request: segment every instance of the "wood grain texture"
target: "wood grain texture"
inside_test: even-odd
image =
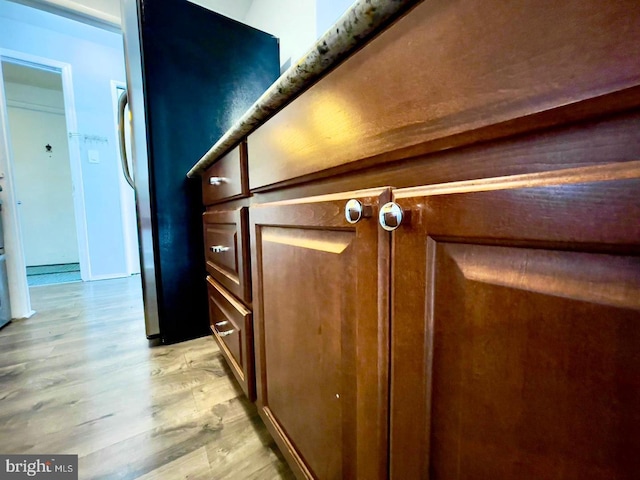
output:
[[[125,478],[129,479],[238,478],[270,479],[294,477],[276,450],[253,406],[245,399],[212,338],[208,337],[168,346],[149,348],[145,335],[139,278],[36,287],[31,289],[33,306],[39,312],[31,319],[15,321],[0,331],[0,448],[3,453],[55,453],[78,454],[80,479]]]
[[[257,404],[261,415],[282,451],[299,478],[385,478],[387,469],[388,342],[388,235],[381,234],[374,217],[365,218],[355,225],[348,224],[344,217],[344,205],[349,198],[357,198],[372,208],[375,217],[380,203],[390,198],[387,188],[368,191],[296,200],[253,207],[250,215],[254,264],[255,297],[254,305],[256,358]]]
[[[211,330],[214,338],[218,343],[233,373],[250,401],[255,400],[254,354],[253,337],[253,326],[252,313],[238,301],[219,284],[210,277],[207,277],[207,282],[209,298],[209,311]]]
[[[205,171],[202,174],[202,183],[203,205],[209,205],[225,201],[231,198],[247,197],[249,193],[248,182],[247,159],[246,142],[242,142],[228,153],[219,159]],[[210,183],[211,177],[216,177],[224,179],[222,183],[215,185]]]
[[[391,478],[582,479],[635,478],[640,465],[632,447],[640,434],[639,396],[640,358],[637,347],[640,337],[640,228],[636,219],[640,218],[640,162],[394,191],[394,199],[411,213],[411,221],[393,233],[391,368]]]
[[[509,2],[470,0],[456,1],[437,0],[422,3],[282,110],[248,138],[250,184],[251,190],[367,158],[367,166],[561,124],[601,112],[611,112],[605,100],[585,110],[581,102],[623,92],[616,109],[639,105],[638,86],[640,82],[640,10],[634,0],[618,0],[606,2],[573,0],[564,2],[523,0]]]
[[[280,184],[277,189],[255,192],[249,200],[254,203],[265,203],[276,200],[391,185],[398,188],[402,188],[500,176],[531,173],[640,159],[640,139],[637,132],[640,127],[640,114],[637,109],[570,124],[557,128],[527,133],[504,139],[485,142],[466,147],[417,156],[404,160],[362,169],[330,169],[311,175],[293,180],[293,184],[287,187]]]
[[[248,232],[248,208],[242,207],[235,210],[219,210],[209,209],[203,215],[204,245],[207,272],[247,305],[251,304],[250,258]],[[223,251],[214,251],[211,247],[222,247]]]

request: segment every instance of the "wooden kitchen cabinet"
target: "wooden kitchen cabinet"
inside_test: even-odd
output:
[[[640,301],[640,161],[604,166],[415,188],[394,191],[394,200],[412,216],[393,233],[392,269],[390,455],[390,478],[543,479],[636,479],[640,466],[636,445],[640,436]]]
[[[214,338],[220,346],[221,351],[242,389],[250,400],[255,400],[253,333],[252,315],[251,311],[236,299],[211,277],[207,277],[209,314],[210,328]]]
[[[216,218],[226,226],[212,226],[210,246],[233,230],[252,250],[242,270],[223,255],[210,255],[209,273],[227,271],[216,279],[245,304],[252,301],[257,410],[298,478],[337,479],[636,479],[640,460],[634,450],[640,438],[640,130],[640,11],[631,0],[547,2],[461,1],[438,0],[419,4],[299,95],[276,107],[273,115],[250,130],[238,127],[238,150],[220,149],[229,165],[238,166],[242,185],[225,209],[248,208],[247,230],[227,212]],[[391,232],[382,229],[377,215],[391,199],[405,212],[399,227]],[[361,221],[350,225],[345,218],[345,205],[354,197],[366,207]],[[229,168],[223,164],[205,173],[204,187],[216,184]]]
[[[249,259],[248,218],[248,207],[242,207],[234,210],[208,210],[203,215],[203,225],[206,268],[208,273],[236,296],[250,306],[251,300],[251,291]]]
[[[204,172],[201,177],[202,187],[203,205],[209,205],[228,201],[231,199],[245,197],[249,196],[248,178],[247,171],[247,149],[246,144],[242,142],[221,158]]]
[[[202,216],[203,222],[203,240],[206,274],[210,330],[239,385],[250,400],[255,400],[253,328],[251,305],[250,259],[248,229],[248,207],[243,205],[242,201],[233,203],[234,199],[248,195],[243,186],[247,185],[246,168],[246,146],[242,143],[205,171],[202,179],[203,199],[206,209]]]
[[[299,478],[411,479],[415,478],[522,479],[633,478],[640,466],[633,439],[640,438],[640,271],[640,161],[619,163],[391,190],[392,199],[405,213],[399,227],[391,233],[382,229],[377,216],[389,192],[339,194],[253,205],[250,210],[254,289],[257,401],[260,414]],[[343,209],[352,196],[372,207],[368,217],[353,225],[346,223]]]
[[[376,216],[379,206],[389,200],[389,189],[370,190],[251,206],[250,216],[253,268],[257,401],[259,413],[291,466],[300,478],[340,479],[345,478],[385,478],[387,474],[388,364],[389,311],[388,307],[389,235],[379,227]],[[363,205],[363,218],[354,225],[345,220],[345,204],[350,199],[358,199]]]

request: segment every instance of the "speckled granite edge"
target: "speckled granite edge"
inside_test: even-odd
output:
[[[298,63],[288,69],[279,78],[187,173],[188,178],[198,175],[237,143],[278,111],[295,96],[307,88],[327,70],[342,60],[379,31],[384,26],[422,0],[358,0],[352,6],[317,42]]]

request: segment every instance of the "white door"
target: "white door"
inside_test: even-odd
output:
[[[2,62],[0,61],[0,188],[0,198],[4,204],[1,212],[4,234],[4,242],[9,283],[9,290],[12,318],[24,318],[29,317],[35,313],[31,308],[30,298],[22,245],[22,237],[16,209],[16,201],[11,162],[12,150],[9,137],[8,124],[7,105],[2,78]]]
[[[11,143],[13,150],[13,170],[18,210],[23,237],[23,244],[26,266],[32,266],[79,263],[72,181],[61,78],[60,73],[11,64],[5,64],[5,90]],[[10,74],[15,70],[14,78]]]

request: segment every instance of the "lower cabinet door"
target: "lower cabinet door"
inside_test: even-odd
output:
[[[379,205],[389,200],[388,188],[251,206],[250,215],[254,296],[257,402],[259,412],[287,460],[299,478],[336,479],[377,479],[387,477],[388,419],[388,322],[389,234],[380,228],[376,219]],[[344,207],[349,199],[355,199],[348,213],[353,223],[347,223]]]
[[[392,242],[391,425],[390,475],[394,479],[434,478],[487,479],[638,479],[640,418],[640,161],[630,163],[395,191],[393,200],[410,213],[410,221],[396,229]]]
[[[209,303],[209,312],[211,331],[235,377],[250,400],[255,400],[255,389],[252,316],[250,311],[238,301],[219,284],[209,276],[207,280]]]

